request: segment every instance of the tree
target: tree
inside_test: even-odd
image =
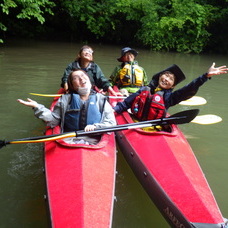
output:
[[[55,0],[51,1],[47,0],[4,0],[0,5],[3,13],[0,23],[0,30],[3,34],[7,29],[12,33],[13,30],[18,35],[25,35],[31,37],[48,37],[52,39],[59,39],[61,36],[68,40],[109,42],[124,45],[135,45],[152,49],[158,51],[163,50],[190,53],[200,53],[206,50],[221,50],[228,53],[228,44],[226,41],[228,37],[228,26],[224,26],[228,24],[228,0]],[[36,23],[35,27],[32,23]]]
[[[75,19],[74,26],[77,20],[78,21],[84,22],[88,30],[98,38],[107,37],[105,38],[111,41],[117,41],[119,35],[119,40],[128,42],[133,41],[143,46],[147,46],[154,50],[170,50],[189,53],[191,52],[200,53],[203,49],[209,40],[210,34],[207,29],[212,17],[213,6],[206,4],[196,3],[196,0],[110,0],[74,0],[72,1],[63,1],[62,8]]]
[[[205,45],[209,39],[210,35],[207,30],[210,21],[211,11],[211,6],[207,5],[202,5],[198,4],[193,0],[174,0],[168,1],[164,0],[156,1],[156,3],[148,0],[144,2],[143,7],[144,15],[141,20],[142,25],[137,35],[138,39],[142,40],[144,44],[150,46],[154,50],[171,50],[181,52],[191,52],[200,53]]]
[[[31,20],[29,19],[33,18],[37,19],[42,25],[45,21],[45,19],[44,14],[48,13],[49,14],[53,14],[51,8],[55,6],[55,3],[51,1],[47,0],[3,0],[3,3],[0,4],[3,13],[2,18],[0,22],[0,30],[3,31],[7,31],[7,26],[4,24],[9,21],[8,17],[11,20],[17,20],[26,19]],[[0,42],[3,42],[3,39],[0,39]]]

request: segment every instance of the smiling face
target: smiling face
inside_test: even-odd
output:
[[[87,48],[83,48],[79,54],[79,58],[83,59],[81,60],[93,61],[93,50],[89,47],[85,47]]]
[[[91,84],[88,76],[82,71],[74,71],[72,74],[72,83],[74,87],[74,88],[83,87],[91,87]]]
[[[174,87],[175,85],[175,78],[174,74],[173,74],[170,72],[165,72],[161,74],[158,81],[158,87],[160,87],[162,89],[170,89]]]
[[[127,54],[126,52],[122,58],[123,62],[133,62],[135,58],[134,54],[130,53],[132,52],[127,52]]]
[[[75,70],[77,71],[73,71],[69,76],[68,82],[69,86],[69,90],[72,91],[79,91],[81,88],[86,89],[90,94],[90,90],[92,86],[89,78],[87,74],[82,70]]]

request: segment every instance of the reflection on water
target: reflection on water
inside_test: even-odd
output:
[[[75,57],[82,44],[18,41],[14,41],[0,48],[0,81],[1,85],[0,96],[0,116],[1,120],[0,139],[14,139],[42,135],[44,128],[44,124],[33,116],[33,111],[17,103],[16,99],[29,97],[49,106],[52,98],[38,97],[33,96],[28,93],[56,93],[59,87],[61,77],[65,68]],[[48,215],[44,198],[46,193],[43,169],[43,144],[22,144],[20,145],[8,145],[1,149],[0,180],[1,185],[0,190],[0,227],[43,227],[48,227]],[[228,218],[228,203],[227,194],[228,190],[227,175],[228,171],[227,162],[228,158],[226,129],[228,120],[226,103],[228,99],[226,92],[228,84],[228,74],[214,77],[202,87],[197,95],[204,97],[207,101],[206,105],[200,106],[200,114],[215,114],[224,118],[221,123],[205,126],[192,123],[180,126],[187,137],[196,155],[213,191],[220,208],[224,216]],[[133,174],[133,173],[119,151],[118,156],[116,193],[117,199],[115,203],[113,228],[126,227],[155,227],[162,228],[169,227],[149,198]],[[218,65],[228,64],[226,56],[197,55],[156,52],[140,49],[137,59],[150,78],[156,73],[174,63],[180,66],[187,76],[186,81],[177,86],[182,86],[207,70],[214,60]],[[120,54],[121,47],[106,45],[92,45],[95,50],[95,60],[108,78],[118,63],[116,59]],[[170,109],[170,114],[192,108],[178,105]]]

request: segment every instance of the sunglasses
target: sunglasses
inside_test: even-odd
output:
[[[83,52],[87,52],[91,54],[93,54],[93,51],[91,49],[85,48],[87,49],[83,49]]]

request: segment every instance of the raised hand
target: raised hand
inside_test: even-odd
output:
[[[219,67],[215,67],[215,63],[214,62],[210,68],[209,68],[207,73],[207,77],[210,77],[214,75],[224,74],[227,73],[228,69],[226,66],[227,65],[224,65]]]
[[[33,108],[37,107],[38,103],[35,101],[29,98],[27,98],[27,101],[25,101],[21,99],[17,99],[18,102],[26,106],[33,107]]]

